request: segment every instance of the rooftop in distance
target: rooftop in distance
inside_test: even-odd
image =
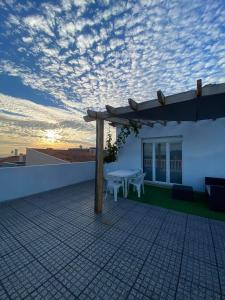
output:
[[[35,148],[27,148],[26,155],[26,165],[36,165],[57,164],[61,164],[79,162],[95,161],[96,152],[95,148],[79,148],[59,149],[47,148],[43,149]]]
[[[64,160],[70,162],[75,162],[84,161],[91,160],[89,161],[95,160],[95,148],[70,148],[66,150],[64,149],[56,149],[50,148],[42,149],[34,148],[35,151],[38,151],[48,155],[56,157],[56,158]]]

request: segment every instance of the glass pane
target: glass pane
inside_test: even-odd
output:
[[[182,184],[182,144],[180,143],[171,143],[170,146],[170,182],[173,183],[177,183]]]
[[[143,169],[146,174],[146,175],[145,179],[148,180],[152,181],[152,144],[150,143],[144,143],[143,146]]]
[[[155,155],[156,159],[156,181],[159,181],[166,182],[166,143],[158,143],[154,146],[156,147],[155,151],[156,151]]]

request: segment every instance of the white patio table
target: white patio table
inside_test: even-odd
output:
[[[128,192],[128,179],[136,175],[137,173],[138,175],[138,170],[128,170],[130,169],[126,170],[125,169],[123,170],[118,170],[107,173],[108,176],[119,177],[117,178],[122,179],[124,186],[124,197],[127,198]]]

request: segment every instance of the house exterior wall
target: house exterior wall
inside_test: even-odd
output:
[[[193,186],[194,190],[200,191],[204,191],[204,176],[221,177],[225,178],[225,117],[214,121],[210,120],[206,120],[197,122],[182,122],[180,125],[175,122],[169,122],[167,126],[164,127],[158,124],[153,127],[144,127],[142,128],[138,137],[129,136],[126,143],[120,150],[118,158],[118,164],[120,168],[142,168],[142,143],[144,138],[175,137],[181,136],[182,140],[182,166],[183,184]]]
[[[33,165],[38,165],[55,164],[62,164],[69,163],[69,162],[44,153],[38,151],[34,149],[28,148],[27,147],[26,156],[26,165],[30,166]]]
[[[95,161],[91,162],[78,162],[66,164],[46,165],[34,166],[30,166],[4,167],[0,168],[0,202],[2,201],[9,200],[43,192],[73,184],[94,179],[95,177]]]

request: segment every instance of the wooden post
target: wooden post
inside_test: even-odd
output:
[[[197,97],[203,96],[202,95],[202,81],[203,80],[199,79],[197,81],[197,86],[196,93]]]
[[[96,122],[96,167],[95,188],[95,211],[96,213],[100,213],[102,212],[103,200],[103,187],[104,183],[103,172],[103,166],[104,168],[103,161],[104,156],[103,154],[104,148],[103,150],[104,144],[104,120],[102,119],[98,119],[97,117]]]

